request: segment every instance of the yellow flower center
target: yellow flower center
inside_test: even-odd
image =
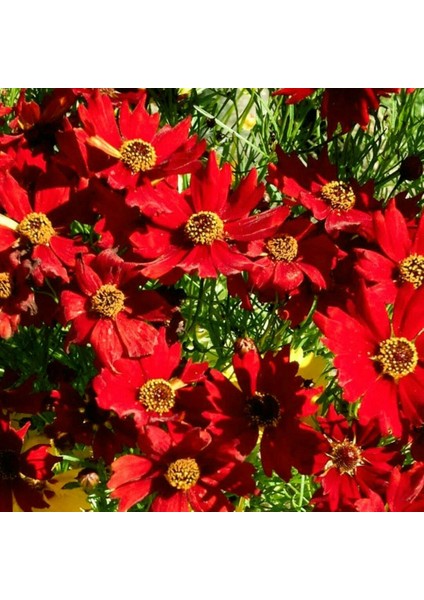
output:
[[[424,256],[416,254],[412,254],[406,258],[401,261],[399,265],[399,277],[401,282],[405,282],[412,283],[416,289],[424,283]]]
[[[9,273],[5,272],[0,272],[0,299],[5,299],[9,298],[12,294],[12,290],[11,277]]]
[[[356,200],[355,195],[351,186],[343,182],[337,181],[331,181],[323,186],[321,190],[321,197],[333,210],[340,211],[348,211],[354,207]]]
[[[187,222],[184,229],[184,232],[187,238],[194,244],[211,245],[215,240],[223,238],[224,232],[224,223],[216,213],[209,211],[201,211],[192,215]]]
[[[346,473],[351,476],[355,474],[357,467],[363,464],[361,449],[352,442],[348,440],[344,440],[343,442],[337,443],[336,442],[332,444],[332,449],[331,460],[333,464],[339,471],[342,475]]]
[[[122,291],[117,288],[115,284],[106,284],[101,286],[91,298],[91,309],[101,315],[102,317],[115,318],[119,312],[123,311],[125,297]]]
[[[175,404],[175,393],[168,381],[158,378],[160,379],[149,379],[140,389],[138,395],[140,401],[145,407],[149,411],[155,412],[161,415],[168,412],[172,409]]]
[[[278,423],[280,419],[280,405],[277,399],[273,395],[257,392],[256,391],[255,395],[248,399],[246,404],[245,411],[252,425],[256,425],[260,427],[275,427]]]
[[[173,487],[179,490],[187,491],[196,484],[200,476],[200,469],[195,459],[189,458],[179,459],[169,465],[165,476],[169,484]]]
[[[285,234],[279,237],[269,239],[266,243],[266,248],[272,260],[279,262],[292,262],[297,257],[298,251],[298,243],[296,239],[289,235]]]
[[[55,231],[49,218],[43,213],[34,212],[27,214],[17,227],[17,231],[20,235],[25,237],[34,245],[40,244],[45,245],[49,244],[51,237],[55,235]]]
[[[415,344],[411,341],[403,337],[393,337],[382,341],[379,345],[379,350],[377,355],[373,359],[377,361],[380,365],[384,374],[397,379],[401,378],[413,372],[418,364],[418,355]]]
[[[121,160],[126,167],[134,174],[147,171],[153,168],[157,161],[157,157],[155,149],[150,143],[140,139],[129,140],[124,141],[120,149]]]

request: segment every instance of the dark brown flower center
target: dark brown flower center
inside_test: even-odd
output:
[[[216,213],[209,211],[201,211],[192,215],[187,222],[184,229],[184,232],[187,238],[194,244],[211,245],[215,240],[223,238],[224,232],[224,225],[221,219]]]
[[[9,298],[12,294],[12,290],[11,277],[9,273],[5,272],[0,272],[0,299],[5,299]]]
[[[101,286],[91,298],[91,309],[104,317],[115,318],[119,312],[123,311],[125,297],[122,291],[117,288],[115,284],[106,284]]]
[[[292,262],[297,257],[298,251],[298,243],[296,239],[289,235],[285,234],[279,237],[273,238],[266,241],[266,249],[272,260],[279,262],[281,261],[286,262]]]
[[[179,490],[187,491],[196,484],[200,476],[200,469],[195,459],[191,458],[185,458],[181,459],[178,459],[170,464],[168,468],[165,476],[169,484],[173,487]]]
[[[334,466],[338,469],[341,474],[345,474],[354,475],[357,467],[363,465],[361,449],[352,442],[348,440],[344,440],[343,442],[332,444],[332,450],[331,459]]]
[[[19,459],[19,455],[15,452],[11,450],[0,450],[0,480],[12,480],[18,477],[20,468]]]
[[[157,159],[155,148],[150,143],[140,139],[125,140],[120,148],[121,160],[126,167],[134,174],[147,171],[151,169],[156,165]]]
[[[340,211],[348,211],[354,207],[356,200],[355,195],[351,186],[341,181],[331,181],[323,186],[321,190],[321,197],[333,210]]]
[[[273,395],[256,392],[256,394],[247,400],[246,407],[246,412],[252,424],[262,427],[275,426],[278,424],[280,417],[280,406],[278,400]]]
[[[415,344],[411,341],[403,337],[393,337],[382,341],[379,345],[378,354],[372,358],[379,363],[382,369],[383,373],[397,379],[401,378],[413,372],[418,364],[418,355]]]
[[[424,256],[416,254],[412,254],[406,258],[401,261],[399,265],[399,277],[401,282],[405,282],[412,283],[416,289],[424,283]]]
[[[140,401],[145,407],[149,411],[155,412],[161,415],[172,409],[175,404],[175,393],[168,381],[158,378],[160,379],[149,379],[139,390],[138,396]]]
[[[20,235],[25,237],[34,245],[40,244],[45,245],[49,244],[51,237],[55,235],[55,231],[49,218],[43,213],[34,212],[27,214],[17,227],[17,231]]]

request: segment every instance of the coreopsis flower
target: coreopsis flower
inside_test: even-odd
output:
[[[374,283],[373,290],[377,293],[388,303],[393,303],[398,287],[404,283],[412,283],[417,290],[424,282],[424,218],[421,218],[416,229],[409,229],[406,220],[396,206],[395,200],[391,200],[384,212],[376,211],[373,215],[374,221],[375,243],[379,246],[380,252],[369,249],[356,249],[358,258],[355,269],[368,282]]]
[[[118,458],[112,465],[112,476],[107,485],[112,490],[111,497],[119,500],[118,511],[126,511],[151,494],[155,494],[150,510],[157,512],[218,511],[234,511],[234,506],[225,496],[224,491],[244,497],[257,491],[252,477],[254,470],[253,464],[241,462],[241,458],[232,444],[220,444],[206,431],[199,428],[193,428],[182,423],[168,423],[168,432],[156,426],[149,426],[141,442],[144,456],[128,455]]]
[[[107,96],[112,102],[114,106],[119,106],[123,101],[127,101],[131,105],[137,104],[141,100],[145,100],[146,90],[143,88],[73,88],[72,90],[75,95],[84,97],[83,98],[87,101],[93,98],[98,94]]]
[[[340,122],[343,133],[349,131],[358,123],[363,129],[368,125],[370,117],[370,112],[377,110],[380,104],[380,97],[386,97],[393,93],[399,93],[401,88],[325,88],[322,98],[321,111],[322,116],[328,120],[328,134],[332,135]],[[274,92],[273,95],[288,95],[287,104],[297,103],[313,93],[317,88],[283,88]]]
[[[217,277],[218,273],[228,274],[235,273],[251,268],[252,261],[241,252],[240,243],[262,238],[276,229],[283,213],[284,207],[249,216],[251,211],[257,207],[264,194],[264,186],[257,183],[257,173],[254,169],[239,184],[235,190],[230,191],[232,172],[228,163],[219,168],[216,156],[212,151],[206,167],[192,174],[189,189],[181,195],[164,184],[150,189],[143,188],[143,193],[132,197],[132,202],[137,203],[141,210],[151,221],[151,225],[147,225],[147,233],[137,232],[130,238],[136,252],[145,258],[154,259],[143,268],[144,276],[156,278],[173,273],[198,273],[200,277]]]
[[[87,161],[90,171],[106,177],[110,185],[115,188],[133,188],[148,180],[152,181],[175,174],[191,172],[198,164],[197,160],[205,151],[205,141],[198,141],[197,136],[189,137],[191,117],[186,118],[174,127],[167,125],[159,129],[160,113],[149,114],[145,107],[146,98],[144,93],[135,108],[131,110],[127,101],[123,101],[119,109],[119,119],[116,119],[113,103],[107,95],[99,93],[87,100],[87,106],[81,105],[78,110],[85,134],[79,133],[79,138],[87,143]]]
[[[193,363],[190,359],[183,365],[182,360],[182,346],[178,342],[168,346],[165,329],[161,328],[158,337],[158,342],[152,355],[138,359],[121,359],[115,362],[113,371],[107,368],[103,368],[98,376],[93,380],[93,387],[97,395],[97,403],[100,408],[106,410],[112,410],[122,418],[131,414],[139,427],[155,421],[172,417],[184,413],[199,413],[201,406],[201,398],[196,396],[196,388],[193,384],[197,383],[202,378],[208,363]],[[192,422],[186,414],[185,419]]]
[[[0,173],[0,203],[7,215],[0,215],[0,251],[13,251],[17,253],[20,261],[29,259],[31,266],[31,275],[39,286],[43,283],[45,277],[58,277],[65,282],[69,281],[68,269],[75,267],[75,254],[87,252],[86,246],[67,236],[73,217],[70,208],[70,186],[65,176],[53,168],[48,175],[41,175],[37,180],[37,188],[34,193],[28,192],[7,172]]]
[[[37,153],[41,151],[48,155],[52,154],[55,143],[55,134],[60,126],[64,116],[74,102],[76,97],[72,90],[56,88],[46,95],[40,105],[34,100],[26,101],[26,90],[22,89],[18,99],[13,108],[14,118],[10,121],[9,126],[15,135],[3,135],[0,145],[23,144],[32,149],[36,149]]]
[[[249,281],[256,288],[268,290],[272,301],[276,292],[282,297],[287,293],[299,287],[307,277],[316,289],[326,288],[329,279],[330,271],[336,264],[339,250],[325,233],[321,232],[308,218],[301,216],[291,220],[285,220],[285,216],[281,217],[284,222],[272,236],[256,242],[252,242],[249,253],[259,257],[255,262],[249,274]]]
[[[38,484],[53,477],[52,466],[61,459],[49,453],[50,446],[45,444],[36,444],[23,452],[24,439],[30,426],[29,422],[18,430],[14,429],[4,417],[0,415],[0,512],[12,512],[14,499],[23,511],[30,511],[34,508],[47,508],[48,505]]]
[[[317,88],[282,88],[275,90],[271,95],[276,96],[282,95],[287,96],[285,103],[288,104],[295,104],[301,101],[315,92]]]
[[[113,411],[101,409],[96,402],[91,387],[82,397],[70,384],[62,384],[60,389],[51,391],[51,402],[55,417],[52,422],[45,426],[45,433],[54,440],[55,446],[60,449],[70,450],[76,444],[82,444],[92,448],[93,457],[97,460],[102,459],[109,465],[114,459],[115,455],[121,453],[125,447],[134,447],[137,439],[137,432],[133,419],[121,419]]]
[[[343,390],[343,398],[349,402],[361,401],[359,412],[359,420],[365,424],[374,419],[378,420],[383,435],[389,432],[396,436],[402,435],[402,420],[406,419],[411,425],[420,426],[424,421],[424,313],[422,309],[424,298],[424,287],[416,290],[412,284],[404,284],[399,290],[394,302],[392,319],[390,319],[384,302],[364,287],[360,288],[354,304],[348,304],[348,313],[335,306],[327,309],[327,316],[316,312],[313,319],[324,334],[323,341],[334,354],[334,365],[338,371],[338,381]]]
[[[323,221],[326,230],[330,235],[344,230],[351,233],[359,233],[368,238],[372,238],[372,220],[371,211],[378,207],[378,203],[373,197],[374,187],[372,181],[361,187],[355,181],[341,181],[338,176],[337,167],[330,163],[326,152],[321,153],[317,160],[310,158],[306,167],[297,155],[287,155],[277,146],[278,164],[269,164],[269,170],[267,180],[275,186],[288,197],[288,202],[302,205],[311,211],[316,220]]]
[[[32,314],[36,311],[36,305],[34,299],[34,295],[28,284],[28,269],[21,265],[14,266],[6,256],[0,255],[0,338],[8,339],[16,332],[21,321],[22,313],[29,312]]]
[[[305,426],[301,419],[313,413],[316,409],[311,402],[312,396],[316,394],[316,390],[305,389],[301,378],[296,375],[298,364],[294,362],[289,362],[289,348],[286,347],[277,353],[269,352],[262,358],[255,349],[242,354],[234,354],[233,364],[238,387],[217,370],[211,370],[209,377],[204,383],[211,408],[205,415],[212,421],[208,427],[212,433],[222,439],[237,440],[241,454],[247,456],[252,451],[260,436],[260,453],[263,469],[267,476],[271,476],[274,470],[282,479],[290,480],[292,466],[302,473],[311,473],[315,445],[318,439],[316,433],[310,428]]]
[[[75,290],[64,290],[61,295],[64,322],[72,325],[67,338],[67,345],[74,343],[78,344],[91,343],[101,364],[112,366],[114,361],[122,357],[138,357],[152,353],[157,340],[157,330],[147,321],[156,321],[163,322],[171,317],[171,307],[156,291],[140,291],[139,286],[145,281],[139,274],[138,264],[126,262],[111,250],[104,250],[98,256],[90,255],[81,258],[77,263],[75,271]]]
[[[375,421],[370,421],[366,427],[362,426],[355,420],[350,426],[343,415],[338,415],[331,405],[328,414],[325,418],[318,419],[322,434],[321,444],[314,457],[314,473],[317,481],[322,487],[315,495],[312,501],[321,505],[321,510],[325,504],[330,511],[345,510],[353,510],[356,501],[361,498],[368,498],[371,492],[383,494],[387,486],[389,476],[393,468],[393,464],[400,459],[399,449],[386,446],[378,446],[382,436],[380,429]]]
[[[399,466],[392,469],[388,485],[385,496],[385,501],[377,494],[371,493],[369,497],[355,501],[355,509],[362,512],[380,512],[384,511],[397,512],[424,512],[424,465],[420,464],[415,464],[403,471]]]

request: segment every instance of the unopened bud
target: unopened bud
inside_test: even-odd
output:
[[[415,180],[421,177],[423,173],[423,165],[422,161],[420,157],[416,155],[412,155],[405,158],[402,162],[400,168],[400,175],[402,180],[411,181]]]
[[[95,488],[100,482],[100,478],[97,472],[91,468],[88,467],[80,471],[78,475],[78,480],[80,484],[84,491],[89,492]]]

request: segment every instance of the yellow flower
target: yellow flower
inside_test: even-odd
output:
[[[328,365],[324,357],[320,356],[317,356],[312,352],[305,355],[301,347],[295,349],[291,347],[290,354],[290,361],[294,362],[294,361],[298,362],[299,366],[297,374],[305,380],[313,380],[314,386],[326,388],[327,380],[326,376],[324,373]]]
[[[255,126],[256,122],[256,117],[253,113],[249,113],[244,120],[242,124],[242,126],[243,130],[248,131],[249,131]]]

